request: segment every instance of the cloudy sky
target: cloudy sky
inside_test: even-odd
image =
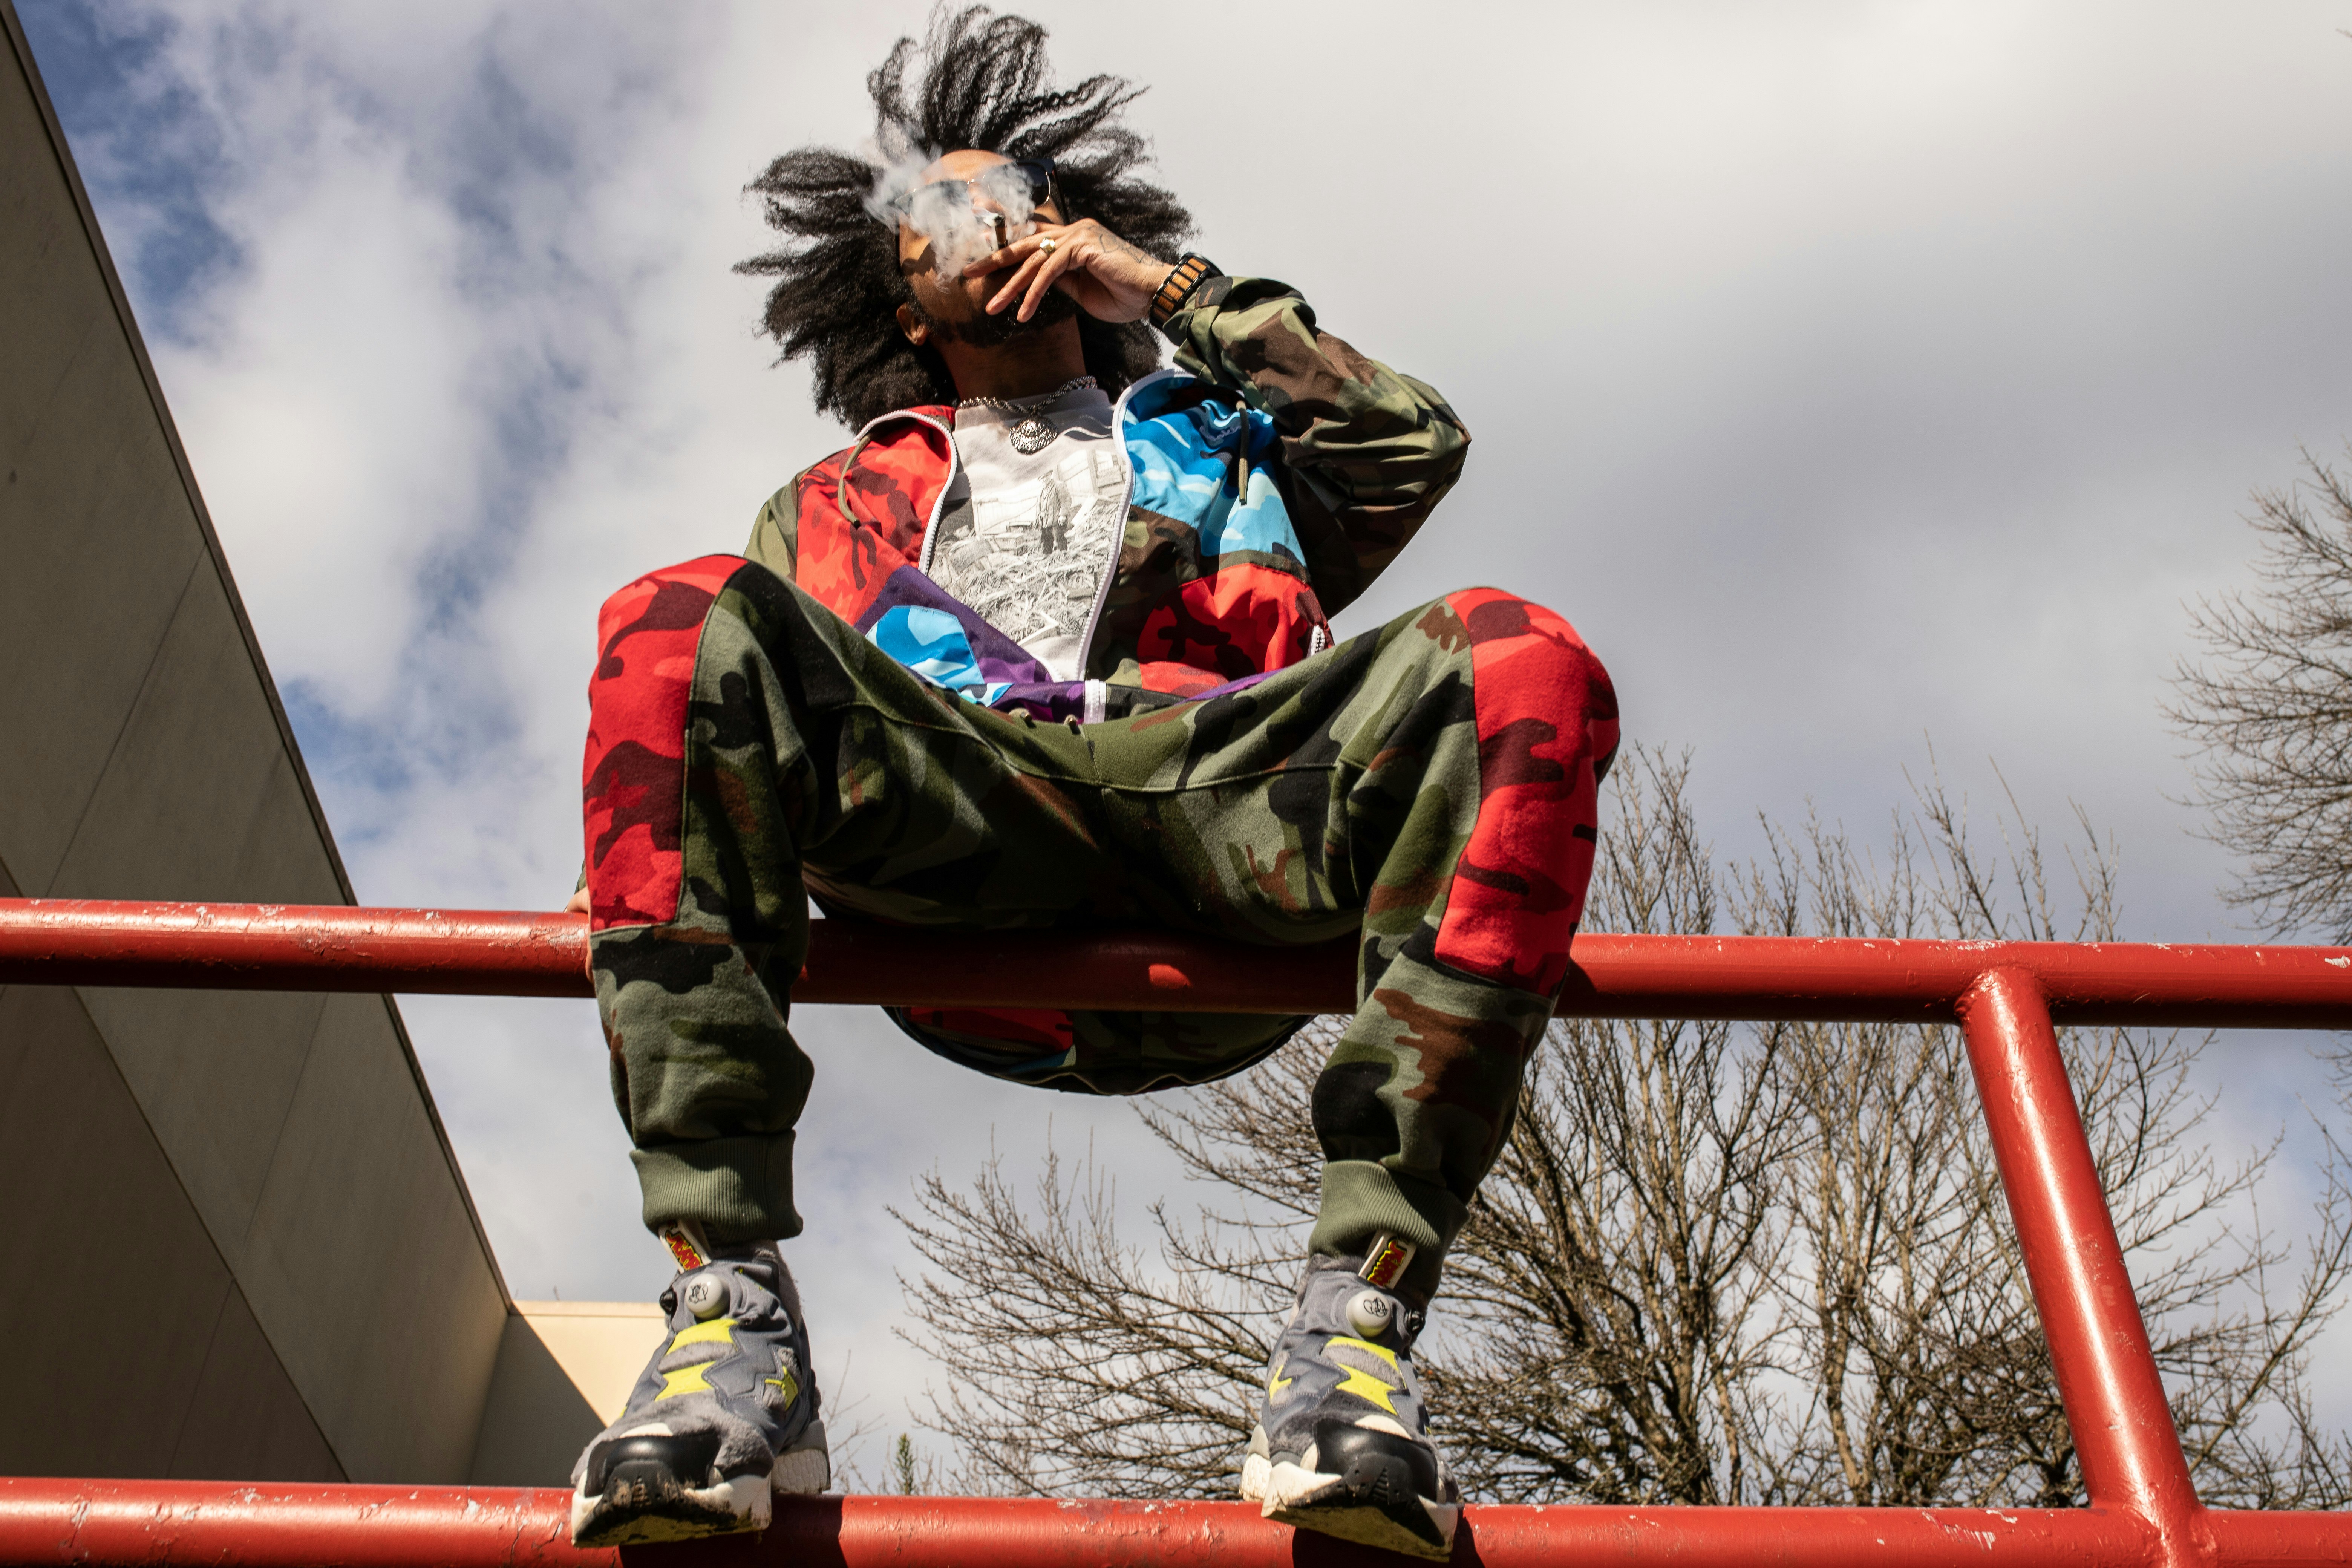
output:
[[[2231,938],[2227,858],[2198,837],[2185,763],[2158,710],[2196,596],[2246,581],[2246,499],[2352,436],[2352,0],[2045,5],[2015,0],[1414,5],[1286,3],[1253,7],[1248,30],[1168,26],[1165,5],[1037,4],[1066,73],[1114,70],[1152,84],[1134,113],[1222,265],[1299,284],[1332,331],[1445,390],[1478,437],[1465,483],[1343,632],[1472,581],[1507,584],[1570,616],[1610,664],[1633,739],[1696,752],[1704,824],[1727,851],[1754,847],[1753,814],[1821,814],[1871,837],[1936,755],[1946,781],[1988,805],[1996,761],[2028,816],[2059,836],[2074,802],[2122,846],[2126,935]],[[840,438],[752,330],[759,287],[728,269],[765,241],[742,184],[780,150],[867,134],[861,79],[922,5],[293,4],[293,0],[17,0],[362,900],[552,908],[578,866],[578,759],[595,605],[642,569],[740,543],[759,500]],[[795,1250],[824,1354],[894,1429],[927,1368],[889,1335],[905,1249],[881,1213],[918,1171],[1111,1138],[1130,1194],[1161,1182],[1121,1109],[1018,1092],[937,1066],[872,1016],[809,1009],[800,1022],[822,1078],[802,1146],[808,1234]],[[516,1294],[639,1298],[658,1289],[585,1004],[413,998],[404,1008]],[[2275,1126],[2315,1078],[2291,1043],[2224,1039],[2226,1128]]]

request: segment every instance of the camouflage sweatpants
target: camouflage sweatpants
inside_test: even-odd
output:
[[[1408,1285],[1425,1292],[1513,1119],[1524,1064],[1560,987],[1592,860],[1597,786],[1617,742],[1614,698],[1604,672],[1564,620],[1492,589],[1457,593],[1253,684],[1091,724],[1042,722],[968,704],[922,681],[797,587],[738,557],[709,557],[640,578],[604,607],[584,782],[593,962],[615,1098],[632,1137],[648,1226],[694,1219],[717,1241],[795,1236],[790,1153],[813,1074],[786,1024],[809,931],[804,890],[832,915],[968,930],[1138,923],[1282,944],[1360,934],[1358,1011],[1317,1081],[1311,1114],[1327,1158],[1314,1249],[1345,1255],[1387,1229],[1423,1248]],[[1222,1077],[1274,1049],[1301,1021],[1207,1015],[977,1014],[909,1010],[898,1021],[938,1052],[1008,1079],[1120,1093]]]

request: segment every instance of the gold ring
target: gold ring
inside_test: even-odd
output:
[[[1056,242],[1053,237],[1047,237],[1042,241],[1039,248],[1042,253],[1050,253],[1054,250]]]

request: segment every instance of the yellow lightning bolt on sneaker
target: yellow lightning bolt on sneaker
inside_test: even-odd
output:
[[[1346,1372],[1346,1377],[1333,1392],[1335,1396],[1351,1394],[1375,1405],[1393,1416],[1397,1412],[1390,1395],[1402,1385],[1393,1379],[1398,1368],[1398,1352],[1359,1338],[1334,1337],[1326,1343],[1325,1358]],[[1382,1367],[1391,1375],[1388,1380],[1379,1374]]]

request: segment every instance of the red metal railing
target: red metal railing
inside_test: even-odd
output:
[[[1626,936],[1588,931],[1574,939],[1575,969],[1558,1009],[1563,1016],[1949,1022],[1979,976],[1999,968],[2031,973],[2057,1022],[2074,1024],[2342,1028],[2352,1026],[2352,949],[2120,943],[2007,943],[1713,936]],[[587,997],[585,915],[476,910],[0,899],[0,983]],[[1241,1012],[1346,1012],[1354,1006],[1354,944],[1349,941],[1296,948],[1251,947],[1159,932],[947,933],[818,920],[794,1000],[803,1003],[1059,1006]],[[1050,950],[1053,996],[1038,994],[1039,954]]]
[[[2352,1028],[2352,949],[1580,935],[1563,1015],[1960,1023],[2091,1502],[2080,1510],[1471,1508],[1455,1558],[1502,1566],[1597,1558],[1694,1568],[1979,1563],[2237,1568],[2352,1563],[2352,1515],[2207,1510],[2197,1500],[2053,1032],[2053,1023]],[[586,917],[494,912],[0,900],[0,983],[585,995]],[[0,1563],[502,1564],[610,1559],[563,1543],[563,1493],[534,1490],[0,1479]],[[1288,1012],[1343,1011],[1353,1005],[1351,944],[1272,950],[1141,933],[950,936],[818,921],[795,1001]],[[758,1540],[698,1544],[698,1559],[905,1568],[1055,1568],[1207,1559],[1249,1568],[1352,1558],[1358,1550],[1262,1522],[1249,1505],[858,1498],[780,1502],[777,1524]]]
[[[1458,1568],[1553,1568],[1566,1564],[1638,1568],[1981,1568],[2030,1563],[2084,1568],[2145,1568],[2166,1562],[2258,1565],[2342,1563],[2347,1521],[2340,1515],[2202,1510],[2187,1538],[2162,1534],[2145,1519],[2114,1508],[2055,1510],[1473,1506],[1465,1510],[1454,1557]],[[0,1479],[0,1561],[12,1564],[236,1563],[244,1568],[617,1568],[620,1552],[574,1551],[564,1541],[567,1494],[561,1490]],[[775,1522],[762,1536],[627,1551],[630,1564],[675,1563],[706,1568],[1138,1568],[1213,1563],[1217,1568],[1323,1568],[1369,1561],[1406,1562],[1261,1521],[1255,1504],[860,1497],[777,1500]]]

